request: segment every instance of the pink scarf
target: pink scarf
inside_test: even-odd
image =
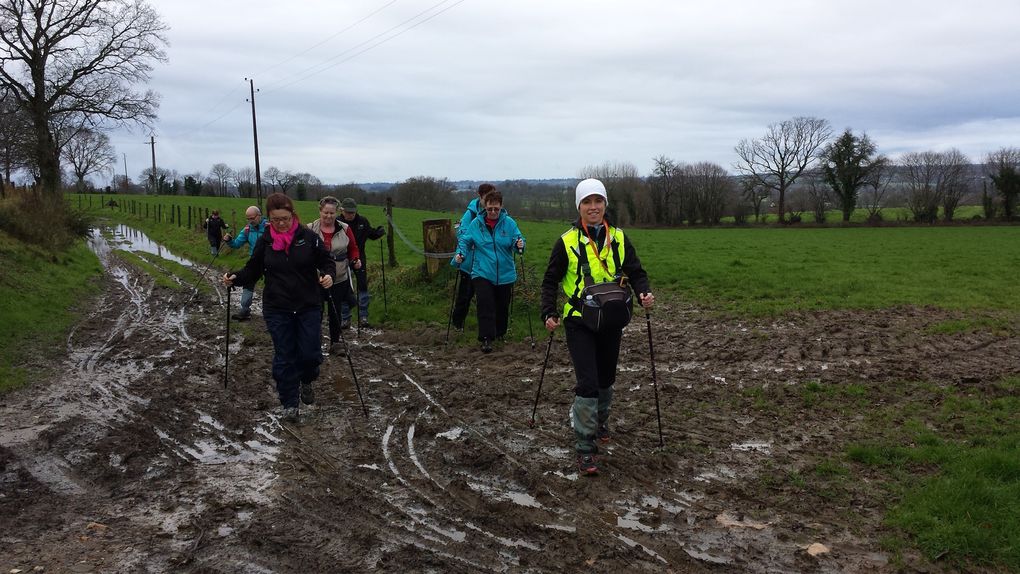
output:
[[[285,232],[278,232],[271,224],[269,227],[270,234],[273,240],[272,249],[278,251],[284,251],[289,253],[289,248],[296,232],[300,224],[297,214],[295,212],[293,215],[291,228]]]

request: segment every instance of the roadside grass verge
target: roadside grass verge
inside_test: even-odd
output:
[[[51,359],[65,353],[64,338],[70,327],[79,319],[86,300],[97,291],[94,280],[103,270],[97,258],[82,242],[64,251],[53,252],[21,242],[0,231],[0,317],[4,317],[0,324],[0,393],[28,384]]]
[[[843,437],[837,447],[798,468],[780,471],[768,466],[756,487],[783,493],[807,507],[844,507],[854,515],[861,533],[872,534],[877,524],[867,524],[864,518],[873,509],[882,511],[882,546],[893,555],[893,563],[902,565],[904,552],[916,547],[926,559],[959,570],[1020,571],[1020,416],[1020,378],[1013,377],[994,383],[943,386],[919,382],[858,383],[843,385],[813,383],[782,389],[753,387],[741,390],[743,405],[766,417],[777,417],[795,428],[807,408],[816,419],[839,420]]]

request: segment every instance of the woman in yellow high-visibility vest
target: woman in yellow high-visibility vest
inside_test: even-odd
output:
[[[641,305],[649,309],[654,303],[647,276],[632,244],[620,229],[609,224],[604,217],[608,201],[605,186],[598,179],[585,179],[577,185],[574,195],[580,218],[554,244],[542,286],[542,316],[550,333],[558,327],[562,319],[576,379],[575,396],[571,414],[575,437],[575,449],[579,472],[584,475],[597,475],[599,471],[597,440],[604,443],[610,439],[608,421],[622,335],[622,326],[595,329],[581,321],[581,292],[587,283],[620,282],[622,276],[637,295]],[[567,299],[562,311],[557,308],[557,294],[561,289]]]

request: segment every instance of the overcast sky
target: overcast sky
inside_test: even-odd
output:
[[[156,66],[151,87],[163,96],[155,130],[157,166],[185,174],[208,171],[218,161],[235,168],[255,166],[246,76],[255,80],[261,167],[311,173],[326,183],[400,181],[416,175],[481,180],[575,177],[583,167],[608,161],[632,163],[646,176],[658,155],[684,162],[713,161],[732,171],[739,140],[761,137],[769,124],[802,115],[826,118],[836,130],[866,131],[887,155],[957,147],[976,162],[1001,146],[1020,146],[1020,0],[889,1],[725,0],[710,3],[672,0],[393,0],[253,2],[249,0],[153,0],[152,4],[169,27],[169,63]],[[112,133],[122,174],[125,154],[131,180],[152,163],[147,131]]]

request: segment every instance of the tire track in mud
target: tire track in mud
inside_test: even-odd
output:
[[[430,409],[449,425],[485,439],[480,444],[498,454],[516,451],[512,435],[521,434],[532,444],[537,436],[547,441],[514,460],[527,478],[518,483],[554,517],[574,526],[565,526],[573,539],[582,538],[587,544],[608,547],[592,554],[609,554],[608,560],[621,560],[607,540],[638,553],[623,560],[628,569],[641,568],[656,572],[664,566],[698,571],[702,564],[742,571],[771,572],[800,572],[797,557],[804,547],[793,539],[780,540],[773,529],[747,526],[760,524],[744,520],[738,506],[725,499],[713,500],[709,492],[718,490],[718,485],[740,480],[741,474],[733,474],[725,464],[749,473],[763,461],[755,449],[728,442],[722,444],[722,465],[717,472],[703,460],[699,468],[683,460],[679,466],[668,459],[685,458],[668,449],[661,454],[650,447],[658,442],[653,430],[640,430],[641,425],[654,430],[654,418],[633,422],[633,408],[618,403],[632,419],[630,433],[617,433],[608,450],[604,476],[594,480],[613,483],[612,491],[592,486],[598,482],[563,482],[566,476],[556,464],[570,452],[562,448],[570,439],[539,428],[521,432],[510,412],[489,409],[472,413],[473,425],[434,398],[450,390],[441,380],[443,375],[429,375],[420,384],[407,370],[406,364],[416,373],[439,367],[407,350],[372,343],[351,346],[367,373],[395,389],[402,378],[411,383],[420,396],[416,403],[403,396],[394,405],[409,412],[393,419],[419,421]],[[666,473],[667,478],[646,480],[635,470],[650,462],[667,464],[652,475]],[[528,526],[548,530],[565,527],[534,511]],[[497,487],[489,489],[489,499],[517,475],[505,471],[490,473]],[[372,412],[385,412],[390,409],[372,388],[365,399],[375,403]],[[490,434],[482,433],[477,426],[487,418],[501,421]],[[429,465],[426,478],[437,484],[457,479],[433,472]],[[841,564],[814,564],[811,569],[824,572],[845,571]],[[599,507],[589,508],[583,489],[596,489]],[[467,488],[476,496],[486,497],[484,480]],[[390,437],[410,429],[410,422],[399,428],[393,422]],[[474,405],[456,399],[457,408],[469,408]],[[720,441],[702,435],[703,444],[715,444]],[[672,472],[681,473],[688,468],[687,476],[667,477]],[[416,457],[430,449],[414,447]],[[514,505],[513,510],[518,515],[529,514]],[[416,466],[408,452],[406,466]],[[638,391],[640,384],[621,393]],[[406,405],[417,404],[418,412]],[[534,553],[550,552],[548,547]]]
[[[593,526],[594,544],[616,547],[621,552],[637,549],[659,565],[645,564],[655,571],[670,562],[662,556],[669,550],[656,551],[650,540],[636,541],[640,537],[630,530],[624,531],[595,511],[580,505],[573,509],[567,508],[575,495],[550,483],[546,476],[554,476],[560,480],[575,481],[578,477],[547,469],[551,461],[564,462],[566,452],[546,446],[544,457],[550,459],[544,466],[523,462],[509,452],[515,447],[484,433],[461,417],[451,412],[405,370],[404,362],[428,369],[428,362],[408,351],[371,343],[355,354],[373,356],[371,379],[401,389],[412,386],[406,396],[397,397],[402,406],[399,414],[389,420],[382,438],[381,451],[391,474],[408,489],[412,500],[422,502],[434,511],[430,514],[454,525],[463,525],[487,539],[515,551],[512,556],[527,554],[530,560],[538,559],[547,548],[544,540],[550,531],[559,531],[577,535],[577,524]],[[442,434],[466,435],[478,439],[483,449],[491,451],[507,463],[509,472],[482,473],[477,470],[470,474],[462,469],[440,474],[439,480],[420,462],[414,441],[417,423],[431,411],[436,411],[435,419],[453,429]],[[475,525],[470,514],[478,506],[465,503],[464,495],[458,496],[450,489],[462,491],[482,504],[505,508],[512,504],[516,526],[509,532],[500,531],[497,525]],[[640,531],[634,510],[628,510],[626,524]],[[520,566],[515,560],[503,559],[501,569]],[[437,449],[431,441],[424,450],[428,454]],[[414,475],[399,470],[398,465],[418,472]],[[514,475],[521,475],[528,485],[520,485]],[[409,398],[416,395],[420,398],[417,404]],[[407,440],[394,440],[402,434]],[[504,549],[496,558],[507,555]],[[469,545],[470,540],[460,540]]]

